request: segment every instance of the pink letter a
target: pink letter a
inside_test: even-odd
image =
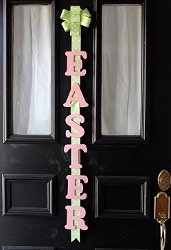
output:
[[[81,90],[79,85],[76,83],[74,83],[69,93],[67,100],[63,105],[65,107],[71,107],[71,103],[72,101],[76,101],[80,103],[80,107],[88,107],[88,103],[86,102]]]

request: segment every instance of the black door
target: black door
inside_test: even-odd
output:
[[[154,219],[154,197],[160,190],[157,184],[157,177],[161,170],[165,169],[169,171],[171,164],[171,113],[170,109],[171,75],[170,65],[171,51],[171,34],[170,30],[171,2],[167,0],[163,1],[155,0],[53,0],[0,0],[0,101],[0,129],[1,133],[0,154],[0,169],[2,178],[0,230],[0,244],[3,249],[35,249],[111,250],[160,250],[160,226]],[[65,207],[71,202],[65,198],[67,191],[67,182],[66,177],[70,172],[70,153],[64,154],[64,147],[69,141],[64,134],[68,127],[65,123],[66,116],[70,113],[69,109],[62,107],[70,90],[70,77],[65,76],[66,66],[65,52],[71,50],[71,38],[69,33],[65,33],[61,25],[60,15],[63,9],[69,10],[71,5],[80,5],[82,9],[88,8],[92,16],[92,22],[88,29],[82,27],[82,50],[87,52],[88,57],[83,64],[88,73],[81,80],[81,89],[90,107],[80,110],[85,119],[85,134],[81,141],[87,145],[88,154],[81,154],[82,169],[81,173],[88,176],[89,182],[84,185],[84,190],[87,194],[87,199],[81,202],[87,213],[85,219],[88,231],[81,231],[81,243],[75,241],[71,243],[70,231],[65,229],[66,219],[66,212]],[[166,250],[171,248],[171,228],[169,219],[166,223],[167,233]],[[170,193],[169,188],[166,193]]]

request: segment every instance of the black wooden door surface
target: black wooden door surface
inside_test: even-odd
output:
[[[11,82],[12,76],[10,69],[11,20],[10,16],[12,5],[21,4],[46,4],[52,1],[26,0],[0,0],[0,88],[0,129],[1,133],[0,154],[0,170],[2,178],[0,230],[0,246],[4,249],[55,249],[60,250],[64,249],[81,250],[129,250],[160,250],[159,227],[153,217],[154,197],[159,190],[157,183],[157,176],[162,169],[171,170],[171,100],[170,96],[171,90],[171,72],[170,67],[171,49],[171,5],[170,1],[149,0],[145,2],[137,0],[96,0],[55,0],[55,27],[53,32],[56,36],[55,43],[55,139],[41,136],[24,136],[18,137],[11,134],[11,107],[12,103],[11,96]],[[144,29],[144,39],[146,54],[145,62],[146,74],[145,78],[146,92],[145,138],[109,137],[101,136],[100,132],[101,122],[100,112],[101,98],[101,15],[101,5],[106,4],[144,4],[144,18],[145,22]],[[64,229],[66,222],[66,212],[65,207],[69,202],[66,198],[67,186],[66,175],[70,173],[70,155],[64,153],[64,147],[69,141],[65,136],[65,132],[68,128],[65,123],[65,119],[70,111],[62,106],[68,95],[70,88],[70,78],[65,76],[66,66],[65,52],[71,49],[69,34],[65,33],[61,27],[60,14],[63,9],[69,9],[71,5],[79,5],[83,8],[88,8],[92,15],[92,22],[89,29],[82,28],[82,49],[88,53],[88,58],[84,62],[84,67],[87,71],[87,75],[81,79],[81,87],[89,107],[81,111],[85,118],[85,135],[81,141],[88,146],[88,153],[81,156],[83,166],[82,173],[88,176],[90,182],[83,188],[89,197],[81,203],[87,212],[85,220],[88,227],[88,231],[81,232],[81,243],[76,242],[70,243],[70,232]],[[171,249],[171,222],[167,221],[167,242],[166,249]]]

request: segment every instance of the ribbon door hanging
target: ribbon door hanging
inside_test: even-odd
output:
[[[70,107],[70,115],[66,119],[66,123],[71,127],[71,131],[67,130],[66,133],[66,137],[71,138],[71,144],[65,145],[64,149],[65,153],[71,150],[71,165],[69,166],[71,169],[71,175],[67,175],[68,185],[68,192],[66,198],[71,200],[71,206],[66,206],[67,214],[67,223],[65,227],[66,229],[71,230],[71,242],[77,239],[80,243],[80,230],[87,230],[88,228],[85,223],[84,219],[86,212],[82,206],[80,201],[86,199],[87,195],[83,191],[83,184],[80,182],[82,181],[87,184],[88,180],[87,176],[81,175],[81,169],[82,167],[80,157],[80,149],[85,153],[88,151],[86,145],[81,144],[81,138],[84,134],[84,128],[79,124],[84,123],[84,117],[80,113],[80,108],[89,106],[85,100],[80,88],[80,77],[86,75],[86,71],[83,67],[83,63],[81,58],[86,59],[88,54],[84,51],[81,51],[81,25],[88,28],[91,22],[91,16],[87,8],[83,10],[78,6],[71,6],[70,11],[66,10],[63,10],[60,18],[63,19],[62,26],[65,32],[70,31],[71,41],[71,51],[67,51],[65,54],[67,58],[67,70],[65,74],[67,76],[71,76],[71,90],[65,103],[64,102],[64,107]]]

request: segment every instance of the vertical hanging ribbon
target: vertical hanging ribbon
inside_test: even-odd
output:
[[[79,6],[71,6],[69,11],[64,9],[60,17],[63,21],[62,26],[65,32],[66,32],[70,31],[71,41],[71,50],[74,51],[81,51],[81,26],[87,27],[88,28],[91,22],[91,15],[87,9],[82,10]],[[75,240],[76,238],[80,243],[80,230],[76,222],[74,220],[74,223],[75,229],[71,230],[71,242]],[[80,109],[79,102],[72,102],[70,114],[80,114]],[[71,87],[72,87],[74,83],[78,83],[80,86],[80,76],[71,76]],[[73,199],[75,200],[71,200],[71,206],[80,206],[80,200],[78,199]],[[80,144],[81,142],[80,138],[71,138],[71,144]],[[71,172],[72,175],[80,175],[80,169],[72,169]],[[78,61],[80,60],[80,56],[76,56],[74,61]],[[75,71],[78,72],[81,70],[75,67]],[[71,154],[71,165],[73,162],[73,157]],[[79,185],[80,181],[78,179],[77,181],[77,185]],[[79,121],[75,119],[74,121],[79,124]],[[71,132],[75,132],[73,128],[71,128]],[[79,163],[80,161],[80,153],[79,155]],[[75,212],[75,215],[77,215],[77,212]],[[76,194],[79,195],[79,192]]]

